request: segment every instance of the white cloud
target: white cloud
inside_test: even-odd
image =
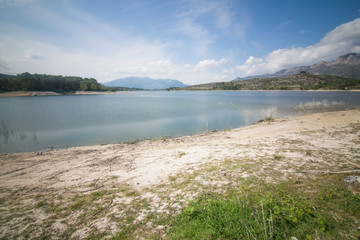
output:
[[[281,30],[291,25],[292,23],[292,21],[290,20],[283,22],[275,26],[275,30]]]
[[[228,62],[229,61],[225,58],[223,58],[217,61],[214,59],[208,59],[200,61],[194,68],[195,71],[204,71],[208,69],[208,68],[212,68],[217,67],[224,64]]]
[[[165,58],[166,44],[149,41],[140,36],[134,36],[117,30],[114,26],[78,9],[70,4],[66,6],[67,11],[63,13],[37,4],[33,9],[28,11],[28,18],[43,22],[47,29],[51,29],[56,35],[46,33],[28,34],[30,30],[20,24],[14,24],[9,27],[3,28],[0,32],[0,70],[5,73],[16,74],[23,72],[69,75],[88,77],[93,77],[101,81],[112,80],[130,72],[135,75],[139,73],[144,74],[153,70],[161,71],[160,65],[169,65],[169,62],[158,62]]]
[[[259,58],[252,56],[248,58],[245,64],[237,66],[229,71],[229,73],[233,73],[242,76],[276,72],[282,69],[304,65],[309,65],[321,61],[325,61],[333,59],[341,55],[351,52],[360,52],[360,18],[341,25],[337,27],[326,35],[319,43],[305,47],[295,47],[275,50],[271,52],[263,57]]]

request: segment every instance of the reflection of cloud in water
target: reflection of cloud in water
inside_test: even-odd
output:
[[[316,110],[339,109],[340,109],[347,105],[344,102],[340,101],[331,101],[331,102],[326,99],[325,99],[321,101],[309,101],[304,103],[300,102],[300,104],[296,106],[295,105],[295,109],[299,111]]]
[[[254,117],[255,115],[253,110],[242,110],[241,112],[242,116],[242,120],[245,125],[249,125],[250,124],[254,121]]]
[[[220,102],[217,104],[222,105],[232,105],[232,102]]]

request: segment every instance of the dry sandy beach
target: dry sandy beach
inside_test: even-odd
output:
[[[270,184],[284,180],[310,177],[314,174],[329,171],[348,171],[360,174],[357,167],[360,163],[360,108],[344,111],[320,113],[296,117],[281,118],[227,131],[210,132],[198,135],[169,139],[148,140],[136,143],[78,147],[34,153],[0,154],[0,238],[34,238],[45,236],[55,239],[65,238],[82,239],[94,234],[103,233],[105,237],[120,231],[131,212],[131,221],[144,224],[136,234],[137,238],[146,238],[147,234],[164,234],[163,230],[166,226],[159,226],[149,219],[154,218],[154,214],[176,214],[186,199],[191,199],[204,189],[209,187],[220,192],[223,187],[233,184],[232,179],[256,177]],[[192,178],[194,187],[178,187],[183,180]],[[236,165],[242,167],[232,168]]]

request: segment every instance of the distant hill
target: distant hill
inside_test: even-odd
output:
[[[148,89],[152,90],[157,89],[163,89],[175,87],[184,87],[188,86],[178,80],[166,79],[154,79],[147,77],[127,77],[129,78],[125,78],[119,79],[104,83],[103,84],[108,87],[124,87],[131,88]]]
[[[304,72],[285,77],[265,78],[258,78],[246,80],[242,80],[227,82],[222,82],[203,84],[190,86],[179,90],[339,90],[360,89],[360,80],[328,75],[315,75]]]
[[[356,79],[360,79],[360,54],[356,53],[349,53],[339,57],[334,61],[330,61],[326,62],[324,61],[308,66],[303,66],[286,69],[281,70],[273,74],[267,74],[251,76],[246,77],[242,78],[237,78],[232,81],[252,79],[257,78],[264,78],[283,77],[293,75],[298,73],[302,71],[305,71],[311,74],[318,75],[330,75],[343,77],[348,78]]]

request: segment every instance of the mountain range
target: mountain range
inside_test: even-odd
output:
[[[214,90],[349,90],[360,89],[360,79],[353,79],[336,76],[328,75],[316,75],[303,72],[292,75],[284,77],[262,78],[258,78],[245,80],[241,80],[228,82],[217,82],[204,84],[194,85],[187,87],[179,89],[173,89],[176,90],[207,90],[205,91]]]
[[[154,79],[147,77],[129,77],[125,78],[118,79],[108,82],[103,83],[105,86],[110,87],[124,87],[128,88],[147,89],[151,90],[158,89],[164,89],[174,87],[184,87],[188,86],[178,80],[168,79]]]
[[[283,77],[290,76],[296,74],[300,72],[306,72],[315,75],[329,75],[342,77],[354,79],[360,79],[360,54],[356,53],[349,53],[339,57],[334,61],[327,61],[329,62],[322,61],[318,63],[308,66],[303,66],[286,69],[281,70],[273,74],[267,74],[251,76],[246,77],[242,78],[237,78],[232,81],[252,79],[259,78],[266,78]]]

